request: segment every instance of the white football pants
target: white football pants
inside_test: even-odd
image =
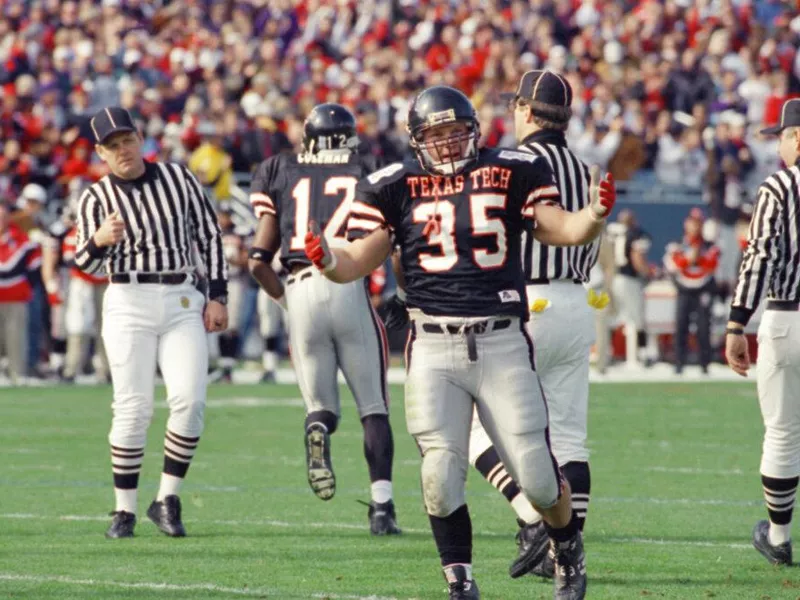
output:
[[[760,473],[769,477],[784,479],[800,476],[800,312],[775,311],[767,309],[763,313],[758,332],[759,347],[756,368],[758,394],[765,430]]]
[[[556,281],[546,285],[532,285],[527,287],[527,296],[530,303],[538,299],[548,300],[549,304],[542,312],[532,313],[526,327],[535,344],[535,366],[544,394],[548,410],[550,445],[559,466],[572,462],[587,462],[590,454],[586,447],[590,366],[589,361],[590,349],[595,340],[595,311],[587,304],[587,292],[583,286],[569,281]],[[475,411],[470,442],[470,461],[472,465],[492,444]]]
[[[167,428],[180,436],[199,437],[203,429],[208,363],[208,344],[202,317],[205,297],[190,284],[170,285],[129,283],[125,284],[110,284],[104,297],[102,333],[107,353],[114,391],[112,424],[109,439],[111,445],[124,448],[140,448],[145,446],[147,430],[153,413],[155,368],[157,360],[166,386],[170,415]]]

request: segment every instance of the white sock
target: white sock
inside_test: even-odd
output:
[[[262,362],[264,371],[269,372],[273,372],[276,370],[278,363],[277,353],[273,351],[268,351],[264,350],[262,354]]]
[[[158,501],[163,501],[166,496],[173,495],[179,495],[180,489],[184,478],[182,478],[162,472],[159,490],[156,499]]]
[[[385,503],[393,499],[393,491],[392,482],[387,480],[379,480],[371,483],[371,494],[373,502],[378,503]]]
[[[528,499],[521,493],[520,493],[511,500],[511,506],[517,514],[519,518],[527,524],[532,524],[542,520],[542,516],[536,512]]]
[[[768,538],[770,545],[776,546],[791,540],[791,523],[784,525],[780,525],[770,522]]]
[[[116,506],[115,511],[124,511],[129,513],[136,514],[137,510],[137,489],[128,489],[114,488]]]

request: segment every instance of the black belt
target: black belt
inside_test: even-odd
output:
[[[138,283],[143,284],[155,284],[178,285],[188,281],[191,283],[194,281],[194,276],[186,273],[136,273],[133,277],[130,273],[112,274],[110,279],[111,283],[128,284],[134,280]]]
[[[496,320],[491,320],[481,321],[470,325],[464,326],[452,324],[442,325],[431,323],[423,323],[421,327],[424,332],[428,333],[445,334],[443,333],[457,334],[462,333],[466,335],[471,334],[479,334],[506,329],[511,325],[511,319],[500,319]]]
[[[548,285],[554,282],[561,281],[570,282],[581,285],[584,284],[582,280],[578,278],[568,279],[552,279],[544,277],[540,278],[530,279],[526,281],[526,285]]]
[[[300,271],[301,271],[311,266],[311,264],[309,263],[294,262],[289,265],[288,269],[289,273],[293,275]]]
[[[784,311],[791,312],[800,310],[800,302],[796,301],[768,300],[766,304],[766,310]]]
[[[301,281],[311,277],[314,272],[306,266],[307,271],[302,273],[298,276],[292,275],[288,277],[286,281],[286,285],[292,285],[297,281]],[[299,269],[293,273],[296,273],[303,270]]]

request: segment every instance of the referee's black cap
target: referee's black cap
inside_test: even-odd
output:
[[[106,107],[94,115],[90,121],[90,124],[97,143],[102,144],[113,134],[124,132],[133,132],[137,131],[133,118],[128,111],[120,107]]]
[[[504,100],[509,101],[518,99],[536,102],[556,107],[570,108],[572,103],[573,95],[571,87],[567,80],[562,76],[549,70],[532,70],[525,73],[521,78],[516,92],[503,94],[501,96]]]
[[[786,128],[791,127],[800,126],[800,99],[790,99],[785,102],[781,111],[781,117],[779,123],[771,127],[761,130],[761,134],[779,134]]]

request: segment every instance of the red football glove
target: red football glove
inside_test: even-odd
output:
[[[316,222],[310,221],[308,227],[308,231],[305,237],[305,254],[318,269],[322,271],[329,271],[335,268],[335,257],[329,247]]]
[[[57,306],[63,303],[63,299],[59,292],[49,293],[47,297],[48,299],[48,304],[51,306]]]
[[[593,215],[599,219],[604,219],[609,216],[616,202],[616,192],[613,177],[609,172],[600,180],[600,167],[596,165],[591,168],[590,195],[591,204],[590,205]]]

